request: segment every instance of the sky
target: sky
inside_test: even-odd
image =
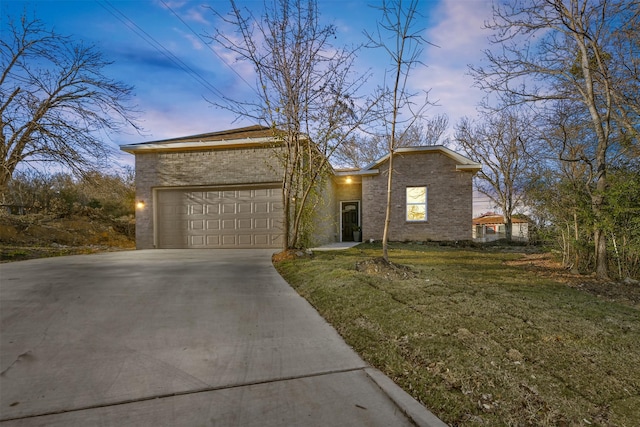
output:
[[[229,11],[229,2],[225,0],[74,0],[1,0],[0,5],[0,28],[5,28],[7,19],[26,13],[28,17],[36,17],[60,34],[70,36],[75,40],[93,44],[113,63],[104,71],[108,76],[134,87],[134,102],[141,113],[139,123],[144,130],[141,135],[132,130],[111,136],[114,144],[121,145],[210,132],[256,124],[213,106],[209,100],[219,100],[219,93],[225,93],[235,99],[250,99],[254,78],[250,67],[236,61],[233,55],[208,42],[205,34],[210,34],[222,24],[211,9],[223,14]],[[430,116],[445,114],[449,117],[449,135],[453,134],[453,127],[464,116],[474,117],[483,93],[473,87],[473,80],[468,74],[468,64],[479,64],[483,58],[483,50],[489,47],[487,33],[482,24],[491,17],[491,0],[420,0],[419,9],[421,16],[418,26],[424,29],[423,37],[431,44],[424,46],[421,61],[424,65],[413,70],[409,84],[412,91],[429,90],[429,100],[437,103],[426,112]],[[335,46],[356,45],[366,42],[364,31],[373,32],[380,17],[380,11],[368,5],[379,6],[381,2],[374,0],[317,0],[322,22],[336,26]],[[367,48],[359,53],[356,63],[359,70],[373,72],[367,85],[371,90],[382,83],[389,59],[381,52]],[[264,0],[236,0],[240,8],[245,7],[259,16]],[[478,199],[474,204],[474,212],[491,210],[485,201]],[[133,165],[133,156],[122,152],[119,162]]]

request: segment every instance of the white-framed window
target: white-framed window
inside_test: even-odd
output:
[[[427,186],[421,186],[419,187],[406,187],[406,221],[427,221]]]

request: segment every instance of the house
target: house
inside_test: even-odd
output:
[[[159,248],[278,248],[283,246],[282,226],[283,222],[281,170],[273,151],[283,149],[273,141],[271,128],[256,126],[238,129],[122,146],[122,150],[135,155],[136,175],[136,240],[138,249]],[[437,241],[470,240],[472,235],[469,225],[472,215],[472,179],[480,165],[442,146],[400,148],[394,158],[391,224],[389,237],[390,241]],[[336,169],[323,189],[314,214],[313,244],[382,238],[386,204],[388,160],[387,155],[363,169]]]
[[[472,224],[472,229],[473,239],[480,242],[488,242],[506,238],[506,227],[503,215],[491,212],[482,215],[473,219]],[[512,217],[512,240],[524,241],[528,241],[529,237],[528,230],[528,221],[524,219],[516,217]]]

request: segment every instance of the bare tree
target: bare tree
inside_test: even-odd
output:
[[[221,26],[209,37],[223,47],[235,53],[240,60],[249,62],[256,74],[255,98],[249,101],[229,100],[215,105],[272,127],[283,148],[278,157],[283,171],[284,249],[302,246],[301,231],[306,225],[305,220],[312,205],[308,203],[330,169],[329,159],[340,145],[349,138],[362,122],[371,103],[361,109],[357,94],[366,77],[354,74],[355,49],[335,48],[330,42],[335,39],[336,29],[333,25],[320,25],[316,1],[276,0],[265,4],[264,16],[259,20],[247,9],[242,10],[231,0],[231,13],[224,15],[214,12],[232,32],[225,32]]]
[[[62,165],[79,174],[95,168],[115,151],[102,141],[103,134],[119,130],[128,125],[138,129],[134,121],[135,110],[128,104],[133,88],[108,78],[102,70],[110,64],[95,47],[73,42],[70,38],[46,30],[40,21],[22,16],[19,22],[9,21],[7,25],[3,24],[0,42],[1,63],[0,90],[0,192],[4,191],[16,168],[20,163],[37,162],[54,162]]]
[[[409,92],[408,79],[412,70],[419,65],[424,65],[420,61],[422,46],[427,41],[421,36],[422,28],[415,28],[419,17],[417,0],[410,0],[404,3],[400,0],[385,0],[380,8],[382,19],[378,22],[376,34],[367,34],[371,47],[381,49],[388,55],[392,68],[387,75],[381,91],[384,95],[382,99],[381,108],[383,112],[388,157],[388,173],[385,218],[382,243],[383,257],[388,262],[388,239],[391,216],[391,209],[394,153],[403,141],[407,141],[406,132],[422,119],[428,104],[428,93],[424,93],[424,99],[421,103],[415,101],[417,94]],[[391,81],[387,82],[387,76]]]
[[[374,134],[362,133],[364,134],[354,135],[353,138],[342,144],[336,152],[333,160],[337,165],[342,166],[360,168],[365,166],[383,157],[388,153],[389,141],[389,135],[384,134]],[[444,113],[427,119],[424,124],[421,122],[415,122],[404,132],[399,133],[401,138],[396,143],[396,147],[425,146],[444,144],[447,142],[442,137],[449,124],[448,118]]]
[[[490,65],[471,69],[479,86],[488,90],[509,94],[518,102],[532,102],[542,109],[554,109],[558,102],[570,103],[581,107],[590,118],[589,126],[593,135],[589,161],[593,166],[593,180],[587,185],[591,196],[591,208],[595,217],[593,233],[595,245],[596,273],[599,278],[608,278],[607,241],[603,228],[607,190],[608,154],[616,144],[625,139],[628,146],[638,145],[638,134],[640,81],[628,78],[637,76],[638,58],[637,29],[640,25],[640,2],[625,0],[510,0],[494,8],[494,19],[487,26],[494,31],[493,42],[499,45],[498,53],[485,52]]]
[[[518,207],[521,207],[525,183],[529,175],[530,165],[532,158],[529,152],[532,144],[531,120],[520,111],[506,109],[496,112],[485,112],[479,122],[475,123],[468,118],[463,118],[456,127],[455,141],[463,152],[476,161],[484,165],[476,179],[476,187],[479,192],[485,195],[501,209],[505,223],[506,239],[510,241],[512,237],[512,218]]]

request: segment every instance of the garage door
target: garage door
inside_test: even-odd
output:
[[[158,190],[156,194],[157,208],[157,239],[159,248],[274,248],[282,246],[282,220],[283,214],[280,188],[264,188],[212,189],[184,189]]]

